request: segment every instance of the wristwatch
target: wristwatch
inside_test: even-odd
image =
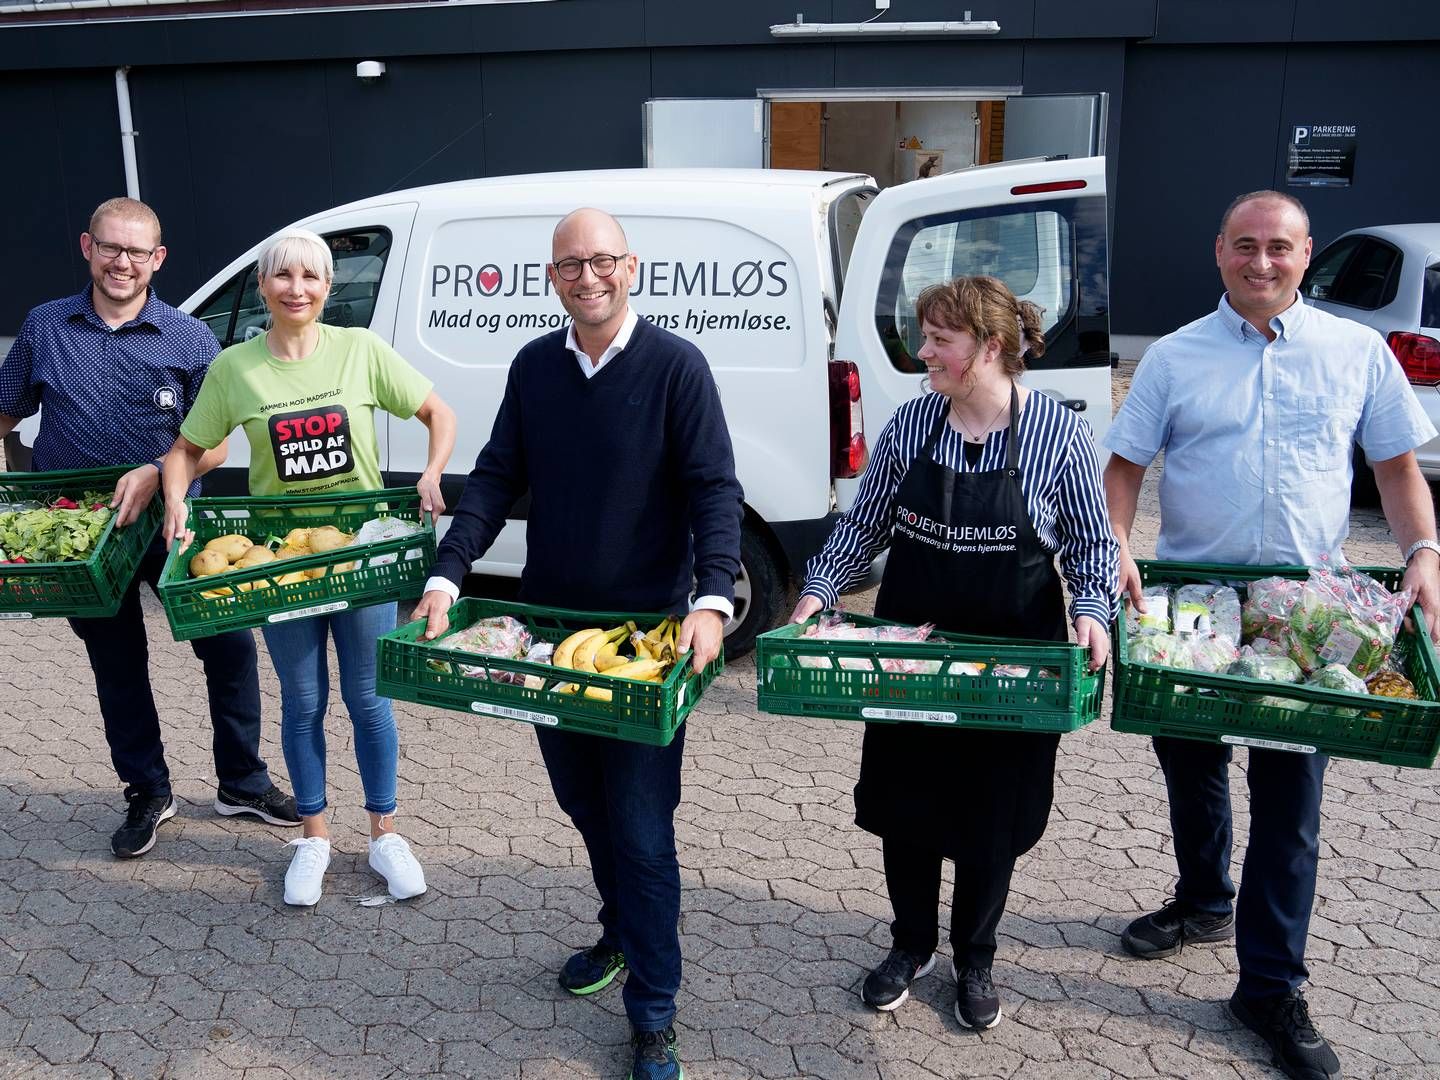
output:
[[[1433,551],[1440,555],[1440,543],[1432,539],[1421,539],[1414,542],[1404,553],[1404,564],[1407,565],[1416,552],[1423,549]]]

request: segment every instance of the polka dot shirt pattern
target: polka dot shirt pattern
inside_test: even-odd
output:
[[[112,330],[95,313],[89,287],[83,293],[37,306],[28,314],[0,369],[0,414],[24,419],[43,409],[33,452],[33,468],[40,472],[148,462],[161,458],[170,450],[219,345],[206,325],[160,301],[152,290],[136,319]]]

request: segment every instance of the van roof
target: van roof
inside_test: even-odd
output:
[[[794,198],[798,190],[815,191],[837,184],[849,182],[875,183],[869,176],[856,173],[754,168],[638,168],[634,169],[584,170],[477,178],[399,190],[363,199],[326,211],[327,215],[340,210],[358,209],[402,201],[463,202],[476,197],[498,196],[507,189],[531,190],[542,185],[601,188],[613,184],[673,185],[682,183],[692,190],[701,186],[728,188],[727,194],[739,194],[739,189],[748,189],[751,198],[761,190],[768,190],[788,200]]]

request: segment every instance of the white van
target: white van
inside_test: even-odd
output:
[[[603,207],[621,219],[640,265],[631,300],[637,313],[698,343],[719,385],[746,499],[742,572],[727,650],[735,656],[790,609],[795,581],[854,495],[866,458],[865,433],[876,434],[900,403],[924,391],[913,306],[920,289],[959,274],[992,273],[1045,309],[1050,348],[1026,382],[1081,409],[1100,437],[1110,419],[1106,202],[1103,158],[989,165],[880,191],[868,176],[779,170],[633,170],[498,177],[395,192],[318,213],[298,223],[328,238],[337,272],[325,319],[335,324],[369,326],[430,377],[461,420],[445,494],[451,506],[489,434],[512,357],[525,342],[568,322],[545,273],[556,220],[579,205]],[[255,291],[256,245],[180,305],[206,322],[226,346],[263,329],[266,312]],[[427,440],[424,426],[381,418],[378,434],[388,481],[413,484],[423,467]],[[526,497],[476,572],[515,577],[524,566]],[[243,491],[247,447],[233,439],[230,462],[206,481],[209,495]]]

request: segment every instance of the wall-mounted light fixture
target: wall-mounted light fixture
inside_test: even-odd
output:
[[[963,21],[946,21],[892,22],[873,19],[863,22],[835,23],[806,23],[802,14],[797,14],[795,23],[771,25],[770,32],[776,38],[807,39],[847,37],[881,38],[890,37],[937,37],[967,35],[987,35],[999,33],[1001,28],[997,20],[971,20],[971,12],[967,11]]]
[[[370,83],[376,82],[385,74],[386,68],[385,63],[380,61],[367,60],[356,63],[355,76],[363,82]]]

